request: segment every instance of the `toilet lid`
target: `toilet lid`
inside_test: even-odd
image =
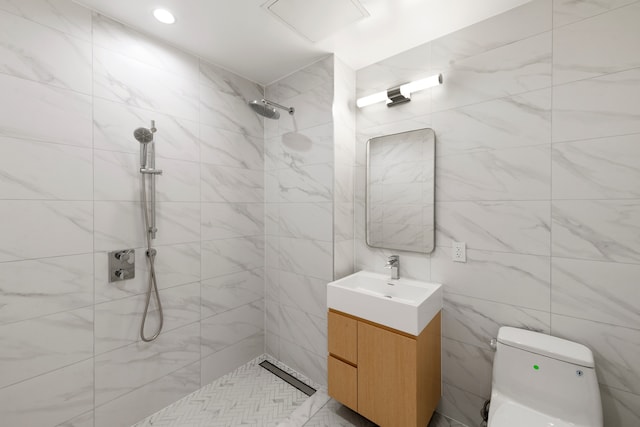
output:
[[[513,402],[507,402],[499,406],[496,411],[492,413],[489,422],[488,427],[512,427],[516,425],[519,427],[581,427],[574,423],[570,423],[548,415],[539,412],[532,409]]]

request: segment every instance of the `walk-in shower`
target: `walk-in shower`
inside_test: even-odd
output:
[[[150,128],[139,128],[134,131],[134,137],[140,144],[140,162],[141,184],[141,201],[145,226],[146,242],[147,244],[146,255],[149,267],[149,276],[144,313],[142,318],[140,330],[140,336],[143,341],[148,342],[155,340],[159,335],[163,326],[163,313],[162,306],[158,289],[155,267],[155,259],[157,252],[152,246],[152,240],[155,239],[157,231],[156,224],[156,217],[155,176],[163,173],[162,170],[155,169],[155,149],[154,134],[157,130],[155,127],[155,121],[151,121]],[[155,333],[148,338],[145,334],[145,326],[148,314],[152,294],[155,295],[158,310],[159,320],[159,324]],[[148,182],[147,175],[149,176]]]
[[[265,99],[260,100],[254,100],[249,102],[249,106],[257,113],[262,116],[271,119],[279,119],[280,113],[275,109],[277,108],[288,111],[292,116],[295,111],[294,107],[287,107],[282,105]]]

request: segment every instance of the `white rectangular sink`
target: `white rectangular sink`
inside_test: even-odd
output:
[[[363,271],[357,273],[327,284],[327,304],[329,308],[349,314],[416,336],[423,330],[442,308],[442,285],[403,278],[392,281],[387,275]]]

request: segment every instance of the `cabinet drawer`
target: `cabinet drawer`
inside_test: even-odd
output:
[[[354,367],[331,356],[328,356],[328,391],[329,395],[346,406],[356,411],[358,399],[357,394],[357,388],[358,384],[357,377],[357,368]]]
[[[357,364],[357,320],[353,318],[331,311],[328,312],[328,347],[329,353],[350,363]]]

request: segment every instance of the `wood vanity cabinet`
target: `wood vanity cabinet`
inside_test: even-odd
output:
[[[330,309],[328,315],[328,390],[330,396],[382,427],[426,427],[441,397],[441,313],[436,315],[418,337],[337,311]]]

